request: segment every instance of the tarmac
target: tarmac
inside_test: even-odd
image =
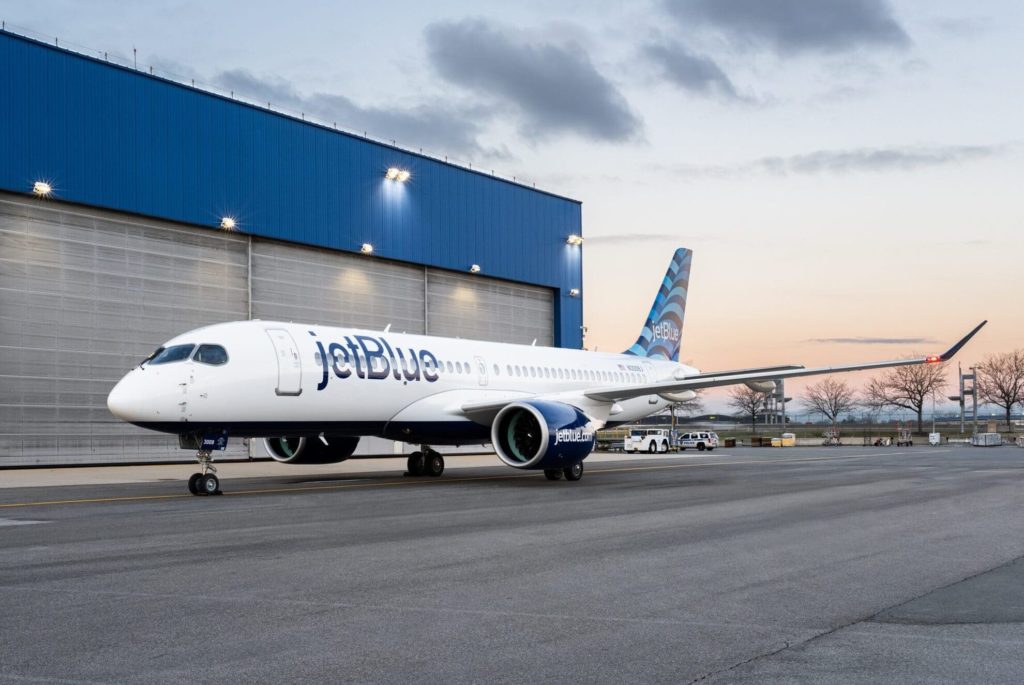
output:
[[[1024,449],[951,447],[742,449],[660,456],[592,455],[581,482],[547,482],[541,474],[502,468],[493,457],[451,457],[441,479],[401,477],[401,460],[357,460],[320,468],[260,463],[221,464],[223,496],[193,497],[184,490],[191,465],[0,471],[0,682],[123,683],[235,682],[534,683],[540,682],[789,683],[1021,683],[1024,676]]]

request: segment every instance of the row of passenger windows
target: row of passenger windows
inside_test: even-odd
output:
[[[556,380],[584,380],[623,383],[628,382],[640,382],[642,378],[640,374],[617,371],[555,367],[546,367],[511,365],[507,365],[505,370],[508,376],[551,379]],[[502,375],[500,368],[496,363],[493,368],[496,376]]]
[[[540,378],[555,380],[585,380],[615,383],[638,383],[645,379],[640,374],[631,372],[539,366],[515,365],[508,364],[503,372],[511,377]],[[442,361],[438,360],[438,371],[453,374],[472,374],[473,368],[468,361]],[[372,370],[380,370],[384,368],[384,361],[376,356],[372,361]],[[494,377],[502,376],[502,369],[497,363],[492,366]],[[323,359],[318,351],[314,355],[317,366],[322,365]],[[362,354],[358,354],[359,362],[365,366],[366,360]],[[478,372],[484,374],[484,368],[481,363]]]

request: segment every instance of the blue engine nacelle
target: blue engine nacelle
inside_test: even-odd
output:
[[[536,400],[526,400],[512,403],[500,410],[493,423],[491,431],[492,443],[501,461],[516,469],[563,469],[583,461],[595,448],[596,431],[590,418],[575,407],[560,402]]]

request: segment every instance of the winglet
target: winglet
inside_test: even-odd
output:
[[[945,362],[950,360],[979,330],[987,324],[987,320],[983,320],[982,322],[944,353],[938,357],[937,361]]]

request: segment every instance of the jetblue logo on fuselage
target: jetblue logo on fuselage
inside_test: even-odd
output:
[[[676,325],[670,320],[663,320],[654,327],[654,340],[663,340],[674,343],[679,342],[680,338],[680,331]]]
[[[564,428],[555,431],[555,444],[556,446],[562,443],[588,443],[593,441],[595,432],[581,428]]]
[[[391,345],[386,338],[363,335],[343,336],[343,342],[331,342],[326,345],[319,340],[315,341],[322,367],[322,378],[316,390],[325,390],[332,374],[341,380],[354,375],[360,379],[381,380],[392,378],[397,381],[437,381],[439,365],[436,356],[428,350],[404,349]],[[316,336],[311,330],[309,335]]]

